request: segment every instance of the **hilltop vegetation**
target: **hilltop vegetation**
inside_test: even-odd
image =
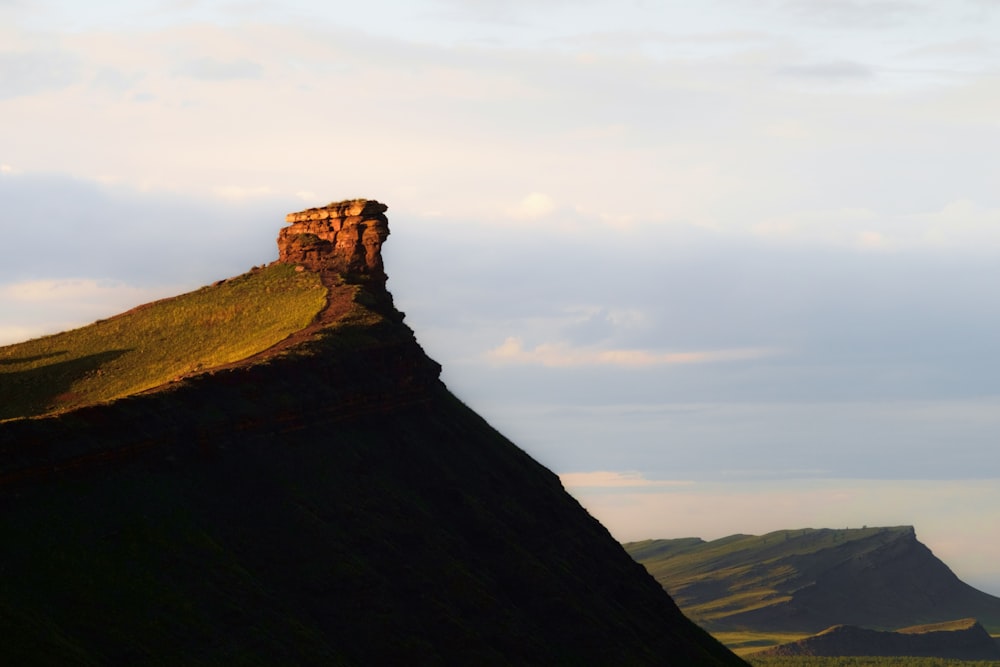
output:
[[[137,393],[192,373],[243,359],[266,349],[309,324],[325,304],[327,290],[314,272],[296,272],[294,265],[276,264],[186,294],[147,304],[120,315],[78,329],[0,348],[0,420],[49,414]]]

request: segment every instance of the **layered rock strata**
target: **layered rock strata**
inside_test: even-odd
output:
[[[332,203],[328,205],[288,214],[285,219],[290,225],[280,230],[278,240],[280,262],[297,264],[314,271],[341,273],[349,280],[374,281],[384,283],[386,279],[380,250],[389,233],[388,222],[385,213],[387,206],[374,200],[356,199]]]

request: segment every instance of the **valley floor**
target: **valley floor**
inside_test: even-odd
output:
[[[807,656],[783,657],[754,657],[753,653],[774,646],[802,639],[809,635],[795,633],[718,632],[712,635],[754,667],[1000,667],[1000,661],[968,661],[938,658],[916,657],[829,657]],[[993,636],[1000,644],[1000,636]]]
[[[1000,662],[994,661],[967,661],[935,658],[913,657],[805,657],[807,656],[754,658],[750,656],[743,656],[753,667],[1000,667]]]

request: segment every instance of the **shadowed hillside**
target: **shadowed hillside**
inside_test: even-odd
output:
[[[872,630],[851,626],[834,626],[817,635],[762,651],[754,656],[896,656],[935,657],[959,660],[1000,660],[1000,647],[984,628],[974,619],[966,619],[950,623],[906,628],[893,632]]]
[[[960,581],[916,536],[911,526],[888,528],[779,531],[762,536],[736,535],[709,542],[694,538],[627,543],[624,548],[648,569],[691,618],[714,632],[739,631],[816,633],[837,624],[888,629],[974,617],[994,632],[1000,628],[1000,600]]]
[[[562,488],[557,479],[450,394],[386,293],[379,248],[388,233],[383,204],[360,200],[291,215],[279,241],[280,265],[318,279],[327,294],[321,311],[280,342],[243,359],[195,370],[149,390],[42,416],[0,422],[0,572],[0,619],[7,630],[0,652],[3,664],[201,664],[737,665],[743,663],[682,615],[667,594]],[[61,363],[67,355],[10,345],[0,354],[19,363]],[[86,359],[76,376],[92,377],[128,353]],[[74,391],[79,379],[63,373],[46,391]],[[24,376],[6,372],[0,364],[0,386]],[[132,349],[108,339],[109,352]]]

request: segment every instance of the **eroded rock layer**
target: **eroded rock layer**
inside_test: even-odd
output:
[[[344,274],[348,279],[385,282],[386,278],[381,256],[381,246],[389,234],[388,223],[385,213],[387,206],[374,200],[354,199],[289,214],[285,218],[289,225],[280,230],[278,240],[280,262],[299,264],[312,271],[330,271]]]

